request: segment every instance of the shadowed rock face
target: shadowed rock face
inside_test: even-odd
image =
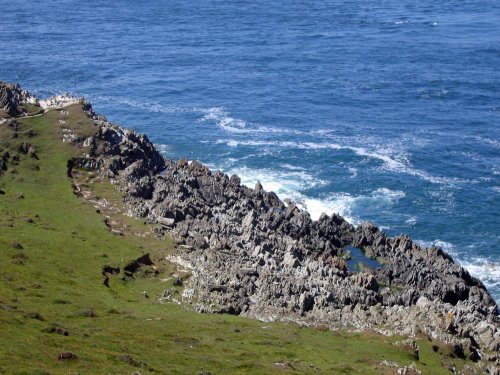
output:
[[[422,332],[445,342],[449,342],[476,353],[482,349],[495,352],[500,349],[498,309],[483,284],[439,248],[423,248],[404,235],[391,238],[368,222],[355,227],[338,215],[322,215],[318,221],[311,220],[310,215],[292,203],[286,205],[272,192],[265,192],[259,182],[254,189],[242,186],[238,177],[212,171],[198,162],[164,160],[146,137],[107,123],[101,123],[101,129],[90,142],[89,158],[82,159],[80,164],[96,169],[113,178],[118,187],[128,194],[127,203],[134,214],[154,222],[171,231],[179,249],[171,259],[191,269],[192,275],[184,295],[186,301],[192,301],[198,311],[239,314],[266,320],[294,321],[305,324],[315,324],[407,334]],[[353,272],[346,266],[344,248],[347,244],[362,249],[366,256],[377,259],[384,266],[375,270],[365,269],[361,272]]]
[[[29,95],[26,91],[21,90],[20,86],[1,82],[0,80],[0,109],[4,110],[6,114],[7,114],[13,117],[20,115],[23,113],[19,106],[22,102],[26,101]]]

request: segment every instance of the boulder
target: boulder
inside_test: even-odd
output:
[[[155,221],[160,224],[164,226],[170,227],[174,225],[175,223],[175,219],[173,218],[160,217]]]

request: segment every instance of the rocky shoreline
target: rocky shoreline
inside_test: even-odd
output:
[[[90,104],[81,100],[82,108],[99,129],[93,137],[83,139],[76,134],[68,140],[82,148],[84,156],[68,162],[69,176],[73,167],[97,171],[104,177],[109,178],[125,195],[130,214],[156,224],[159,235],[169,233],[175,241],[177,250],[169,259],[192,272],[183,294],[183,301],[201,312],[237,314],[267,321],[279,320],[307,325],[325,326],[331,329],[345,329],[411,336],[422,334],[432,339],[451,344],[456,356],[485,361],[485,370],[495,374],[500,361],[500,324],[498,307],[481,281],[473,277],[447,254],[437,247],[423,248],[404,235],[388,237],[374,225],[367,223],[355,227],[338,215],[323,215],[316,221],[292,202],[284,203],[272,192],[266,192],[258,182],[253,189],[242,185],[238,177],[212,171],[197,161],[176,161],[164,159],[147,137],[110,123],[103,117],[95,114]],[[0,85],[0,108],[12,115],[21,115],[20,104],[32,97],[17,86]],[[355,269],[347,262],[349,256],[348,247],[361,249],[367,258],[376,259],[381,266],[373,269],[365,266]],[[59,102],[55,99],[47,102],[56,107]]]

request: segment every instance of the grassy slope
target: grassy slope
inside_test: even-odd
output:
[[[188,311],[172,303],[159,304],[157,297],[164,289],[172,287],[172,281],[160,282],[170,273],[167,266],[164,275],[136,280],[125,279],[120,275],[111,278],[109,289],[104,286],[101,271],[103,264],[119,264],[122,268],[128,260],[135,259],[145,251],[164,252],[171,250],[170,241],[135,237],[129,233],[148,229],[143,223],[126,218],[129,230],[123,237],[111,234],[101,216],[91,204],[72,193],[71,182],[66,175],[66,161],[79,150],[61,141],[61,114],[55,110],[42,116],[18,120],[22,125],[21,138],[12,140],[12,131],[0,124],[0,147],[12,150],[23,139],[35,145],[40,161],[20,153],[20,162],[0,177],[0,187],[6,194],[0,196],[0,373],[59,374],[131,374],[135,369],[142,373],[197,374],[204,369],[214,374],[265,373],[395,373],[395,369],[379,365],[384,359],[406,365],[413,361],[410,355],[391,344],[397,339],[369,334],[337,333],[277,323],[270,324],[234,316],[206,315]],[[420,355],[419,368],[425,373],[449,373],[442,364],[452,361],[444,348],[437,354],[432,349],[432,343],[419,339]],[[72,106],[66,127],[77,128],[80,132],[90,134],[95,131],[77,106]],[[121,195],[104,183],[93,189],[110,199],[119,199]],[[76,360],[61,362],[55,357],[63,351],[70,351],[79,356]],[[70,332],[68,336],[49,332],[51,327],[61,327]],[[29,140],[26,132],[33,129],[37,135]],[[128,355],[142,363],[130,363],[124,355]],[[94,310],[97,316],[89,317],[89,310]],[[16,243],[22,244],[22,249],[15,248]],[[145,290],[150,298],[143,296]]]

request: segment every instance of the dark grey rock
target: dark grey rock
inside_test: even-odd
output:
[[[19,107],[30,95],[27,91],[22,90],[18,84],[17,85],[6,83],[0,81],[0,109],[2,109],[9,115],[13,117],[21,115],[25,112]]]

